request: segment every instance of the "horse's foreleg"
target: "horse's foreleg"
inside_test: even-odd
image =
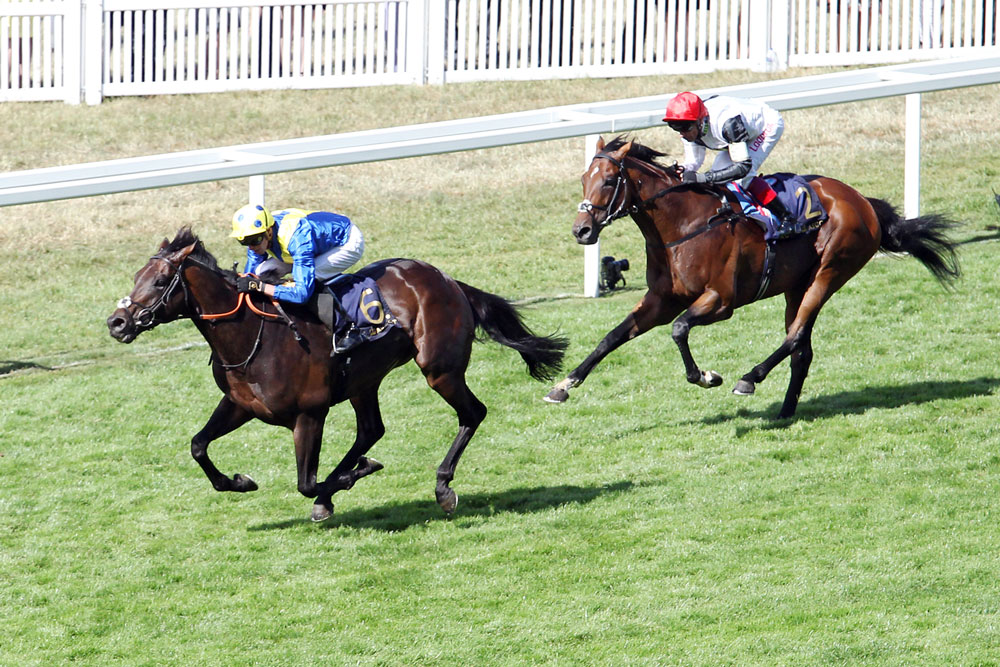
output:
[[[443,510],[449,515],[457,508],[458,496],[450,487],[458,463],[467,445],[486,416],[487,408],[470,390],[464,378],[464,373],[453,372],[439,375],[428,374],[427,378],[429,385],[443,397],[456,412],[459,420],[459,430],[445,457],[437,470],[437,480],[435,492],[437,501]]]
[[[568,398],[570,389],[582,384],[591,371],[609,354],[620,346],[653,328],[671,320],[680,311],[680,307],[668,307],[659,296],[647,292],[641,301],[622,322],[608,333],[586,359],[563,380],[556,384],[543,400],[552,403],[564,403]]]
[[[705,325],[728,318],[732,312],[731,308],[715,290],[709,290],[704,293],[683,313],[673,322],[672,337],[680,352],[683,361],[688,382],[707,388],[719,386],[723,380],[722,376],[714,371],[702,371],[697,365],[690,350],[688,340],[690,329],[695,326]]]
[[[384,434],[385,430],[380,411],[377,388],[352,398],[351,402],[356,414],[356,438],[351,448],[321,485],[317,488],[316,499],[312,512],[312,521],[323,521],[333,514],[332,495],[338,491],[352,488],[356,481],[383,468],[381,463],[364,455]]]
[[[243,425],[253,417],[251,413],[232,402],[228,397],[224,397],[219,403],[206,425],[191,439],[191,455],[201,467],[217,491],[229,491],[244,492],[256,490],[258,486],[250,476],[235,474],[231,479],[219,471],[208,456],[207,449],[210,443]]]

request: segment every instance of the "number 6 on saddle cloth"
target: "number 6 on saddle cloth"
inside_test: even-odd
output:
[[[376,283],[373,279],[352,274],[341,274],[316,291],[310,302],[320,318],[334,333],[334,351],[339,352],[345,351],[345,341],[338,336],[339,332],[347,331],[343,337],[352,339],[347,348],[351,348],[360,343],[379,339],[391,330],[398,322],[384,301]]]

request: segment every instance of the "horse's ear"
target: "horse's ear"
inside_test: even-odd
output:
[[[168,247],[170,243],[168,239],[164,238],[160,245],[160,249],[162,250]]]
[[[620,155],[623,156],[628,155],[634,142],[630,141],[623,145],[619,152]]]
[[[605,142],[602,136],[599,135],[596,146],[597,152],[599,152],[603,150],[605,146]]]

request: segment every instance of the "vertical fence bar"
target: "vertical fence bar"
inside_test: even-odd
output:
[[[248,204],[255,205],[266,206],[266,191],[265,176],[261,174],[249,177],[248,181]]]
[[[914,218],[920,215],[920,170],[921,148],[921,93],[913,93],[905,96],[904,179],[904,214],[906,218]]]
[[[140,31],[139,36],[142,42],[143,66],[142,80],[145,82],[152,82],[154,75],[154,64],[153,33],[155,29],[154,10],[147,10],[141,13]],[[157,63],[160,59],[156,58]]]
[[[0,48],[0,90],[6,90],[12,87],[10,75],[11,56],[10,51],[6,48]],[[11,41],[11,31],[12,17],[6,16],[0,16],[0,44],[9,44]]]
[[[599,241],[584,247],[584,288],[583,295],[587,297],[599,297],[600,257],[600,239]],[[600,134],[593,134],[585,136],[585,158],[583,168],[588,168],[597,152],[597,144]]]
[[[334,73],[333,46],[334,38],[334,7],[328,3],[324,8],[323,37],[324,41],[323,60],[323,72],[324,76],[332,76]],[[387,12],[391,11],[387,8]]]

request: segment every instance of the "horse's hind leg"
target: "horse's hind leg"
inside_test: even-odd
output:
[[[217,406],[206,425],[191,439],[191,455],[201,467],[217,491],[227,491],[244,492],[256,490],[258,486],[250,476],[236,474],[231,479],[219,471],[209,457],[207,451],[208,445],[213,441],[235,430],[250,420],[253,416],[250,412],[238,406],[225,396]]]
[[[781,419],[793,416],[796,411],[801,390],[808,373],[813,356],[811,341],[811,326],[803,329],[795,350],[791,356],[791,372],[789,384],[779,415]]]
[[[734,388],[733,393],[740,395],[754,394],[756,383],[763,381],[775,366],[791,355],[791,374],[788,388],[778,417],[782,419],[792,417],[796,411],[802,387],[807,376],[812,360],[811,332],[820,310],[830,295],[846,282],[846,276],[834,282],[824,279],[824,272],[820,272],[806,290],[793,290],[786,293],[786,337],[780,346],[760,364],[744,375]]]
[[[427,373],[426,377],[429,385],[456,411],[459,422],[459,430],[448,452],[437,470],[436,498],[442,509],[449,514],[453,513],[457,506],[458,500],[457,494],[450,488],[459,459],[487,413],[487,408],[470,390],[464,378],[464,372],[453,372],[439,374]]]
[[[786,336],[781,345],[764,360],[741,378],[733,389],[733,393],[739,395],[750,395],[754,393],[756,383],[762,382],[773,369],[796,349],[798,341],[793,337],[792,332],[796,318],[800,310],[805,292],[805,288],[788,290],[785,294],[785,322]]]
[[[332,495],[338,491],[352,488],[356,481],[383,468],[381,463],[364,455],[385,433],[384,423],[381,417],[377,387],[350,399],[356,415],[356,438],[350,449],[322,484],[318,486],[311,519],[321,522],[333,514]]]

